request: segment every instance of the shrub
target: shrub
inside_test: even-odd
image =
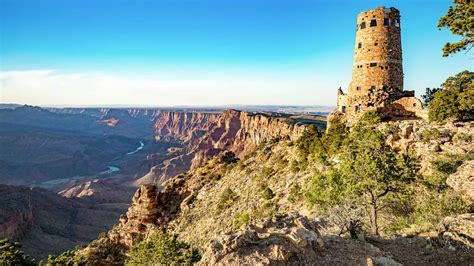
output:
[[[439,194],[435,194],[431,195],[426,199],[416,206],[411,218],[414,220],[414,223],[420,226],[424,229],[428,230],[434,228],[443,219],[448,216],[454,215],[462,213],[469,211],[469,206],[466,205],[461,198],[450,191]]]
[[[17,242],[12,242],[7,239],[2,239],[0,242],[0,265],[35,265],[34,259],[32,259],[22,251],[20,250],[21,244]]]
[[[152,265],[159,264],[164,265],[187,264],[191,264],[200,260],[201,257],[198,250],[190,247],[187,243],[178,240],[176,235],[170,234],[157,230],[148,239],[136,244],[131,247],[129,259],[127,260],[126,265]]]
[[[430,121],[443,122],[449,119],[457,120],[461,118],[459,110],[459,104],[458,100],[459,92],[455,91],[447,90],[440,90],[434,94],[434,98],[429,104],[429,110],[428,114]]]
[[[218,210],[222,210],[227,207],[228,207],[231,202],[235,200],[238,196],[237,195],[233,190],[228,187],[227,187],[220,195],[217,207]]]
[[[439,192],[444,191],[447,187],[446,180],[450,174],[456,172],[458,167],[463,163],[463,158],[458,156],[452,156],[432,161],[431,164],[433,171],[431,175],[423,177],[423,182],[426,187],[431,190]]]
[[[443,89],[433,94],[433,97],[429,104],[429,110],[428,114],[430,121],[443,122],[448,120],[473,119],[474,117],[474,73],[469,71],[463,71],[452,77],[449,77],[442,85]]]
[[[327,208],[337,204],[342,200],[343,186],[342,180],[340,175],[337,170],[334,169],[329,171],[324,175],[318,172],[311,178],[306,186],[306,191],[304,194],[306,201],[309,205],[314,205],[320,209],[327,209]]]
[[[278,206],[275,202],[271,201],[267,201],[269,202],[266,202],[257,208],[252,214],[252,219],[256,220],[264,218],[273,216],[274,215],[278,212]]]
[[[263,199],[268,200],[272,199],[275,196],[273,192],[268,186],[264,185],[262,187],[261,185],[260,191]]]
[[[301,187],[300,188],[299,184],[295,183],[291,188],[288,195],[288,201],[291,203],[295,204],[295,203],[300,201],[303,197],[303,195]]]
[[[86,265],[86,259],[76,255],[74,251],[66,251],[57,256],[49,255],[47,260],[47,264],[50,265]]]
[[[357,121],[357,122],[354,127],[355,128],[359,128],[363,127],[372,126],[380,123],[382,120],[378,112],[371,110],[373,111],[368,111],[363,114],[362,115]]]
[[[272,176],[273,172],[273,169],[270,167],[265,167],[267,166],[263,167],[261,176],[262,176],[263,179],[267,179]]]
[[[233,222],[233,227],[237,229],[243,226],[244,225],[248,224],[248,223],[250,220],[250,216],[248,212],[243,212],[236,217]]]
[[[435,128],[436,129],[428,130],[430,129],[425,129],[422,133],[422,137],[423,141],[428,142],[428,141],[438,139],[441,135],[440,131],[439,130]]]

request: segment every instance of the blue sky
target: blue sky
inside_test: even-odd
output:
[[[448,76],[466,69],[473,69],[472,56],[463,53],[443,59],[440,51],[445,42],[458,40],[446,30],[439,31],[436,27],[438,18],[445,13],[452,1],[444,0],[398,0],[386,1],[364,0],[357,4],[352,0],[303,1],[227,0],[159,1],[141,0],[0,0],[1,45],[0,50],[2,102],[13,102],[43,105],[85,105],[118,104],[160,106],[169,105],[279,104],[286,105],[334,105],[337,87],[342,86],[345,90],[351,78],[356,17],[359,12],[379,6],[396,6],[402,13],[402,42],[405,76],[405,90],[415,90],[419,96],[426,87],[439,86]]]

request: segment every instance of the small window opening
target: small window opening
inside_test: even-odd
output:
[[[371,20],[370,25],[370,27],[374,27],[377,26],[377,22],[376,19],[372,19],[374,20]]]
[[[346,112],[346,106],[342,106],[341,108],[341,112],[344,113]]]
[[[374,93],[376,90],[376,86],[371,86],[370,91],[372,93]]]
[[[359,41],[358,46],[359,49],[362,48],[362,43],[360,42]]]
[[[368,107],[373,107],[374,105],[374,103],[368,103]]]
[[[399,19],[395,19],[394,18],[393,23],[396,27],[400,27],[400,20]]]
[[[377,63],[370,63],[370,67],[376,67],[377,65]]]
[[[379,43],[375,43],[374,46],[377,46],[378,44]]]
[[[360,29],[365,29],[366,27],[366,22],[362,22],[360,26],[362,28]]]
[[[355,106],[355,110],[356,112],[359,111],[359,106]]]
[[[382,66],[379,67],[383,70],[385,68]]]
[[[356,89],[358,92],[360,90],[360,86],[357,86]]]
[[[389,26],[389,18],[384,18],[383,26],[384,25],[385,26]]]
[[[416,107],[416,103],[413,103],[413,107]]]

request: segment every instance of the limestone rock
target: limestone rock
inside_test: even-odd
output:
[[[254,265],[259,264],[289,263],[300,264],[310,264],[317,261],[316,253],[318,249],[325,245],[319,235],[307,218],[300,216],[279,216],[273,222],[270,218],[255,225],[250,225],[243,229],[233,233],[225,234],[212,241],[205,252],[199,265],[217,264],[221,265],[236,264]]]
[[[474,249],[474,213],[468,213],[452,217],[446,217],[439,227],[438,232],[439,237],[443,240],[443,242],[451,248],[454,249],[460,248],[465,249]]]
[[[451,175],[447,178],[446,183],[456,191],[459,192],[464,200],[469,203],[474,203],[474,161],[470,160],[465,162],[459,167],[455,173]]]

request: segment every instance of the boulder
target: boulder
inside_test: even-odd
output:
[[[459,193],[466,202],[471,204],[474,203],[474,161],[470,160],[465,162],[458,168],[456,172],[448,177],[446,181],[447,185],[449,186]]]
[[[445,245],[452,249],[474,249],[474,213],[466,213],[468,214],[463,214],[453,217],[448,217],[443,220],[439,227],[438,232],[439,237]]]

